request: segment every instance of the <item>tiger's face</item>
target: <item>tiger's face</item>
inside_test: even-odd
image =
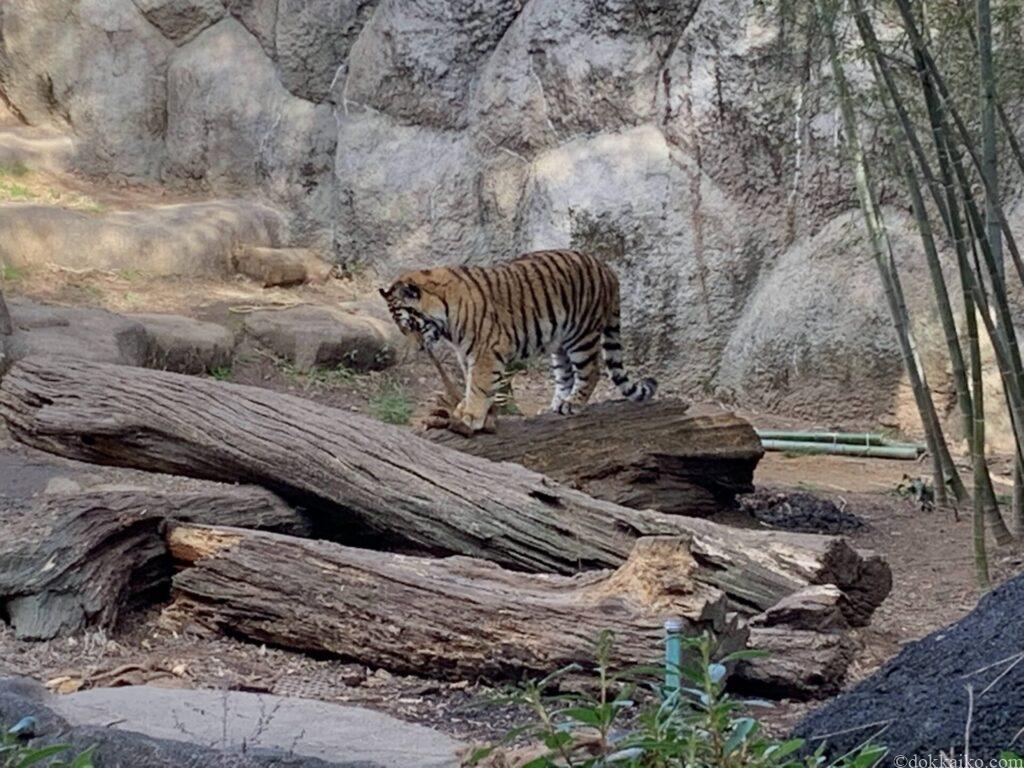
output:
[[[443,338],[448,338],[447,325],[447,315],[443,301],[412,279],[413,275],[405,275],[386,289],[378,289],[387,304],[390,315],[403,334],[416,338],[422,347],[431,347]]]

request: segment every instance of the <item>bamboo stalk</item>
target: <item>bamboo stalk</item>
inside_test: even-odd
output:
[[[974,483],[972,526],[972,540],[976,578],[979,588],[983,591],[990,589],[990,579],[984,527],[985,507],[985,483],[991,491],[991,482],[985,459],[985,423],[983,385],[980,347],[974,303],[968,297],[969,305],[964,309],[968,314],[968,328],[973,390],[973,417],[974,423],[971,435],[972,445],[972,464]]]
[[[824,0],[818,0],[818,9],[823,21],[823,30],[828,46],[829,59],[847,138],[847,146],[862,211],[869,234],[876,263],[879,270],[901,352],[925,431],[926,441],[932,458],[936,503],[945,503],[945,466],[954,467],[950,479],[958,499],[966,497],[966,491],[953,463],[944,439],[910,327],[909,318],[887,231],[878,207],[857,129],[857,121],[839,52],[831,15],[824,6]]]
[[[952,171],[953,159],[941,113],[941,106],[923,63],[918,59],[917,66],[927,108],[943,186],[947,203],[947,220],[956,253],[969,336],[977,333],[976,317],[970,309],[977,304],[994,348],[1014,427],[1015,440],[1020,444],[1019,428],[1014,415],[1022,410],[1019,398],[1014,397],[1014,379],[1009,358],[1005,351],[1005,340],[998,327],[993,324],[986,294],[980,278],[980,265],[973,269],[968,258],[964,227],[960,217],[959,201]],[[970,429],[967,433],[971,444],[972,465],[974,472],[976,494],[980,491],[989,513],[990,528],[997,543],[1006,544],[1013,538],[1001,516],[997,517],[998,505],[985,459],[983,435],[980,441],[973,439],[975,418]],[[972,251],[976,252],[975,241],[972,236]]]
[[[944,79],[919,30],[908,0],[895,0],[915,54],[915,59],[920,59],[933,83],[944,108],[952,120],[957,133],[973,164],[981,176],[986,193],[986,197],[992,200],[1001,231],[1004,236],[1019,278],[1024,282],[1024,263],[1014,237],[998,199],[998,191],[990,190],[984,168],[984,163],[974,147],[967,126],[959,112]]]

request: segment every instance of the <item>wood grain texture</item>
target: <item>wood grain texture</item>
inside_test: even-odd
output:
[[[0,602],[17,637],[24,639],[48,639],[89,627],[110,627],[127,606],[167,592],[172,574],[161,527],[168,520],[235,525],[306,535],[311,531],[308,521],[263,488],[222,486],[186,491],[161,490],[148,487],[110,486],[63,494],[46,495],[0,510]]]
[[[377,544],[427,554],[458,554],[489,560],[508,568],[537,572],[569,573],[621,565],[640,536],[671,535],[687,537],[698,568],[694,579],[724,589],[734,607],[752,615],[809,584],[834,583],[846,594],[845,611],[851,624],[863,624],[891,588],[889,568],[878,557],[861,555],[839,537],[729,528],[705,520],[632,509],[591,497],[517,464],[490,461],[426,441],[404,429],[274,392],[164,372],[95,363],[37,358],[16,363],[0,387],[0,412],[16,440],[74,459],[236,482],[251,482],[322,501],[321,513],[335,516],[343,537],[377,536]]]
[[[166,623],[202,627],[288,648],[343,657],[396,672],[459,679],[506,679],[527,672],[545,674],[568,663],[593,661],[594,643],[603,629],[615,632],[614,659],[619,664],[657,663],[663,653],[665,618],[682,618],[685,632],[713,631],[723,652],[745,647],[747,628],[729,612],[724,594],[693,579],[697,566],[681,537],[640,538],[627,561],[614,571],[604,570],[571,576],[526,574],[467,557],[427,558],[368,551],[327,542],[229,528],[177,525],[170,530],[169,549],[177,561],[188,566],[174,576],[173,603],[163,612]]]

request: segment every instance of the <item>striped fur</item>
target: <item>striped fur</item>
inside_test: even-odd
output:
[[[496,386],[505,367],[515,360],[525,360],[543,353],[550,354],[555,385],[551,409],[567,415],[585,406],[601,376],[598,358],[602,353],[611,379],[625,397],[636,401],[647,400],[655,394],[656,382],[648,378],[633,384],[623,369],[619,322],[619,284],[614,272],[593,256],[575,251],[552,250],[529,253],[491,267],[442,267],[405,273],[382,294],[396,323],[404,333],[416,336],[425,347],[447,342],[455,349],[466,376],[466,394],[451,416],[470,430],[481,430],[489,411]]]

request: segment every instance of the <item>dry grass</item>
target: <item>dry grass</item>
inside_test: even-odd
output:
[[[105,204],[92,196],[66,188],[52,176],[31,170],[19,163],[0,165],[0,203],[25,203],[42,204],[91,213],[102,213],[108,209]]]

